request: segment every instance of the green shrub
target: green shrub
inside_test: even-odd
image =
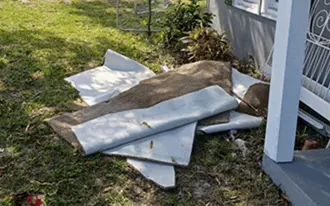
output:
[[[261,80],[265,81],[269,81],[266,77],[261,74],[256,68],[256,64],[254,58],[250,55],[249,55],[243,59],[234,58],[231,64],[232,64],[232,66],[242,73],[247,74]]]
[[[186,59],[183,59],[181,63],[185,63],[198,61],[203,60],[213,60],[232,61],[233,57],[232,52],[229,41],[226,38],[224,34],[220,34],[215,30],[211,28],[199,28],[187,33],[188,35],[180,39],[181,42],[184,46],[181,51],[187,55],[182,54],[181,57],[186,57]]]
[[[185,36],[185,32],[189,32],[196,28],[209,27],[212,22],[213,16],[212,14],[204,12],[202,8],[198,5],[196,0],[192,0],[189,4],[184,3],[180,3],[176,5],[167,12],[165,20],[162,25],[164,29],[161,34],[164,44],[168,47],[176,47],[179,39],[184,36]]]

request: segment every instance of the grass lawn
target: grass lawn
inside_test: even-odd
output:
[[[100,154],[83,157],[69,145],[57,137],[43,120],[54,115],[75,110],[72,103],[79,95],[63,78],[102,64],[103,56],[108,47],[138,61],[159,73],[159,65],[171,58],[157,44],[148,42],[143,34],[138,35],[119,31],[115,26],[115,3],[94,0],[90,1],[37,1],[31,0],[27,2],[2,0],[0,4],[0,205],[27,205],[26,195],[42,194],[43,205],[219,205],[284,205],[288,204],[280,197],[277,188],[272,185],[270,180],[261,174],[260,165],[264,132],[264,126],[258,130],[239,134],[238,137],[249,141],[251,152],[245,160],[231,143],[225,140],[226,135],[220,136],[209,136],[197,135],[190,166],[176,169],[177,179],[177,188],[169,190],[161,190],[127,165],[124,158],[106,157]]]

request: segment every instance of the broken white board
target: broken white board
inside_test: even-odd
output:
[[[233,68],[232,69],[232,92],[243,100],[244,96],[251,85],[258,83],[264,83],[268,84],[266,82],[256,79],[248,75],[241,73],[237,70]],[[239,100],[238,100],[239,102],[241,101]]]
[[[185,125],[199,120],[208,117],[236,108],[238,104],[236,100],[224,91],[221,87],[215,85],[176,98],[165,101],[151,107],[143,109],[128,110],[121,112],[108,114],[103,116],[72,127],[72,129],[87,155],[100,151],[103,151],[141,138]]]
[[[127,158],[127,162],[131,165],[143,175],[143,176],[152,181],[158,185],[164,188],[170,188],[175,187],[175,173],[174,166],[172,165],[168,165],[159,163],[143,161],[135,159]]]
[[[108,150],[103,151],[104,154],[111,155],[117,155],[122,156],[133,157],[141,159],[167,163],[167,164],[171,164],[187,166],[189,163],[193,145],[196,126],[196,122],[187,125],[160,133],[149,136]]]
[[[197,126],[197,130],[200,131],[204,132],[207,134],[222,132],[231,130],[248,129],[258,128],[264,119],[261,117],[257,117],[246,114],[233,111],[231,111],[230,114],[229,122],[227,123],[219,124],[204,126]]]
[[[122,92],[127,90],[136,85],[141,81],[149,78],[155,75],[151,70],[144,66],[131,59],[111,50],[108,50],[105,55],[105,62],[103,66],[88,70],[78,74],[72,76],[64,79],[69,82],[78,90],[81,97],[89,106],[108,100]]]

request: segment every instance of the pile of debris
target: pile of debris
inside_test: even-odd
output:
[[[89,106],[76,112],[62,114],[51,118],[48,122],[55,132],[85,155],[101,152],[107,155],[116,155],[128,157],[127,162],[139,171],[146,177],[162,187],[167,188],[175,186],[175,165],[185,166],[189,164],[196,129],[208,134],[234,130],[257,128],[263,120],[262,113],[267,108],[269,85],[266,83],[239,72],[231,67],[229,63],[212,61],[202,61],[182,66],[178,69],[157,75],[144,66],[126,57],[111,50],[107,50],[105,57],[105,62],[103,66],[80,73],[65,79],[78,90],[83,99]]]

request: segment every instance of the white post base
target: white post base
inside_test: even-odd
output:
[[[308,20],[310,4],[310,0],[280,0],[279,6],[275,37],[275,41],[271,80],[270,96],[268,110],[268,117],[264,152],[275,162],[289,162],[293,160],[294,149],[299,100],[301,87],[302,74],[306,37],[308,25]]]

